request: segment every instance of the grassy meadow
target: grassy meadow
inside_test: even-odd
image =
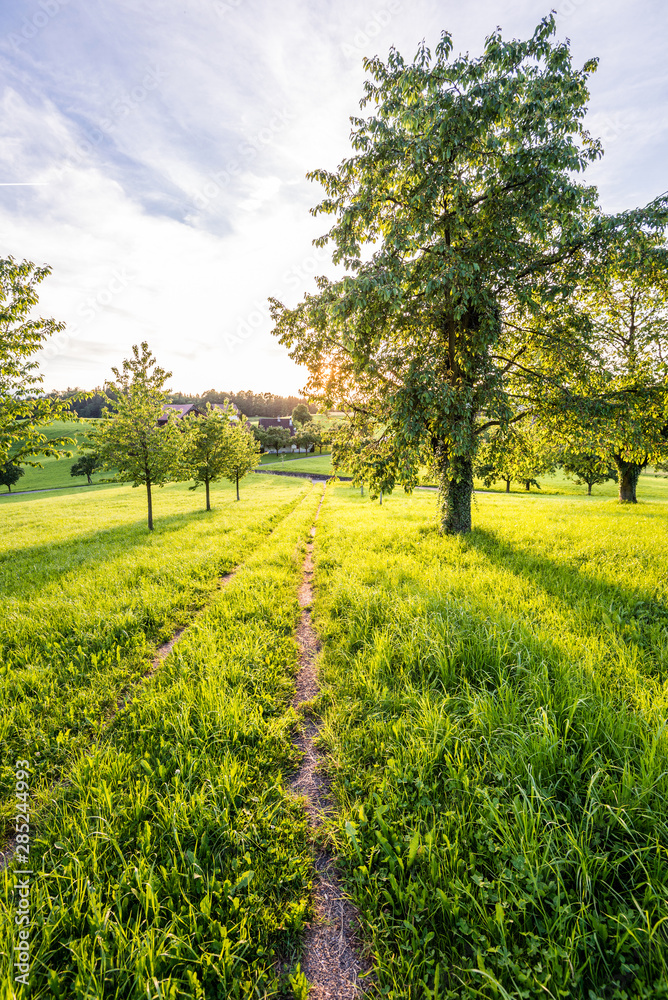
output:
[[[96,735],[122,692],[133,685],[146,670],[155,649],[212,597],[220,577],[241,561],[298,502],[307,487],[303,482],[251,476],[242,484],[241,501],[236,504],[232,484],[218,485],[212,490],[212,512],[203,511],[203,491],[190,491],[181,483],[155,491],[156,530],[150,535],[145,528],[145,491],[127,486],[59,495],[16,497],[0,509],[0,680],[2,767],[0,774],[0,821],[7,823],[13,795],[13,760],[30,748],[31,757],[39,763],[32,794],[38,799],[67,767],[72,757]]]
[[[318,529],[316,619],[324,645],[322,672],[329,688],[321,699],[326,722],[324,739],[339,809],[335,827],[349,889],[360,909],[375,961],[380,996],[391,998],[654,998],[668,996],[668,581],[667,489],[663,500],[624,508],[609,500],[482,495],[476,498],[473,534],[464,540],[437,535],[434,496],[394,497],[373,508],[343,485],[331,491]]]
[[[347,888],[359,909],[363,945],[373,958],[376,978],[367,995],[390,1000],[576,1000],[648,1000],[668,995],[668,481],[647,475],[641,481],[638,506],[618,506],[611,491],[588,498],[573,483],[555,482],[552,492],[478,493],[474,502],[474,532],[464,539],[438,535],[434,493],[392,494],[379,506],[346,484],[328,485],[316,533],[314,621],[321,639],[320,743],[335,805],[326,829]],[[202,510],[203,494],[178,483],[155,492],[156,531],[146,532],[144,491],[126,486],[9,498],[1,510],[0,731],[3,825],[9,834],[15,758],[31,760],[32,971],[30,988],[17,992],[12,982],[14,862],[0,877],[0,1000],[211,998],[306,1000],[308,987],[298,965],[303,927],[313,919],[313,845],[303,805],[285,790],[300,756],[292,741],[300,721],[290,705],[298,662],[296,636],[301,559],[323,487],[290,477],[249,476],[237,505],[230,483],[213,487],[211,514]],[[146,676],[157,645],[185,625],[185,634],[157,671]],[[218,578],[236,566],[238,571],[222,590]]]
[[[332,475],[331,456],[327,453],[297,457],[287,455],[276,457],[276,455],[266,454],[262,455],[262,466],[272,466],[281,471],[292,471],[301,472],[305,475],[316,473]]]
[[[244,564],[225,589],[209,596],[207,606],[162,666],[137,695],[86,748],[79,746],[71,753],[66,780],[43,805],[29,861],[38,874],[31,900],[35,945],[29,995],[35,998],[176,998],[289,996],[304,999],[303,978],[293,960],[299,932],[310,915],[311,862],[304,811],[283,789],[282,771],[296,764],[291,734],[297,716],[289,706],[298,648],[291,637],[299,614],[297,591],[304,546],[321,494],[315,487],[272,483],[248,498],[246,511],[221,520],[206,536],[221,549],[209,551],[209,571],[218,573],[243,556]],[[4,874],[0,910],[2,983],[11,983],[12,949],[16,942],[10,872]],[[198,531],[189,533],[171,537],[172,564],[185,547],[197,548]]]

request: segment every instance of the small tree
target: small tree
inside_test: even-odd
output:
[[[0,465],[0,484],[5,486],[11,494],[11,487],[17,483],[20,478],[24,475],[24,469],[10,460],[9,460]]]
[[[239,502],[239,481],[256,467],[261,451],[245,419],[232,426],[228,441],[228,450],[224,475],[229,480],[236,483],[236,498]]]
[[[302,430],[297,433],[293,440],[300,452],[302,447],[307,454],[314,447],[316,438],[310,429]]]
[[[537,476],[554,471],[556,458],[556,452],[549,445],[543,432],[526,417],[525,422],[512,424],[506,431],[493,430],[480,447],[476,459],[475,472],[488,488],[492,482],[501,479],[506,483],[506,492],[510,492],[511,481],[523,482],[526,492],[533,486],[540,489]]]
[[[232,445],[233,432],[235,428],[231,421],[232,408],[222,410],[213,407],[207,402],[205,415],[193,416],[189,421],[186,445],[186,464],[194,481],[193,490],[204,483],[206,495],[206,510],[210,512],[210,484],[226,476]]]
[[[506,492],[510,492],[512,480],[511,466],[511,451],[507,448],[505,438],[496,431],[488,435],[486,439],[482,441],[478,449],[474,466],[474,476],[482,481],[485,487],[489,489],[493,483],[500,479],[505,482]]]
[[[71,466],[70,473],[71,477],[79,477],[86,476],[88,485],[92,484],[91,475],[100,468],[100,456],[93,451],[83,455]]]
[[[593,485],[598,485],[610,480],[618,481],[618,472],[605,457],[589,452],[567,452],[564,456],[562,464],[565,473],[573,478],[576,485],[588,485],[587,494],[591,495]]]
[[[317,446],[321,455],[324,444],[328,443],[325,432],[321,428],[314,424],[309,430],[308,432],[312,439],[314,450]]]
[[[293,438],[288,430],[278,426],[270,427],[263,431],[263,440],[264,447],[268,450],[275,451],[278,457],[281,449],[289,447],[293,443]]]
[[[157,424],[164,412],[167,396],[164,385],[171,374],[158,366],[146,342],[139,346],[133,345],[133,359],[124,360],[122,369],[112,368],[116,381],[106,383],[107,390],[116,394],[113,403],[106,409],[101,426],[96,427],[93,433],[94,444],[104,468],[117,470],[115,479],[120,482],[132,482],[134,487],[144,484],[147,494],[148,528],[153,531],[152,488],[179,477],[182,464],[184,437],[176,427],[172,413],[164,426]]]
[[[305,404],[301,403],[294,408],[291,415],[294,424],[300,425],[302,427],[306,424],[312,422],[312,416]]]

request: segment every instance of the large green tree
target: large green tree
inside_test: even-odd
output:
[[[353,118],[353,155],[332,172],[317,170],[308,176],[324,185],[326,197],[312,212],[334,215],[334,225],[316,244],[334,243],[333,261],[347,270],[339,280],[318,279],[318,290],[292,310],[271,299],[276,333],[296,361],[308,366],[310,397],[349,413],[350,426],[365,435],[371,420],[381,432],[371,437],[376,455],[386,466],[386,480],[413,487],[420,465],[433,461],[438,475],[442,531],[467,532],[471,527],[472,468],[478,436],[493,424],[505,427],[520,403],[528,410],[556,398],[560,405],[587,406],[572,384],[573,372],[582,373],[590,327],[571,303],[575,292],[597,267],[608,240],[640,223],[662,225],[666,214],[663,200],[635,213],[609,219],[598,213],[595,188],[583,184],[578,176],[602,151],[584,129],[588,78],[597,63],[592,58],[580,70],[573,66],[568,44],[555,41],[555,16],[544,18],[530,39],[505,41],[498,30],[488,38],[482,57],[453,56],[451,35],[444,32],[433,56],[423,44],[410,64],[393,48],[386,63],[377,58],[364,60],[369,74],[361,104],[375,107],[371,118]],[[525,369],[524,355],[531,355],[532,365]]]
[[[104,468],[116,470],[115,480],[122,482],[132,482],[133,486],[145,485],[147,498],[147,517],[149,530],[153,530],[153,513],[152,490],[154,486],[163,486],[167,481],[181,478],[183,465],[183,450],[185,435],[180,432],[171,413],[165,425],[159,425],[158,420],[163,414],[168,397],[164,385],[172,374],[159,367],[146,342],[142,342],[140,346],[134,345],[132,358],[124,360],[121,369],[111,368],[116,380],[106,383],[107,390],[113,394],[113,401],[91,435],[92,446],[98,455]]]
[[[11,257],[0,259],[0,462],[39,466],[36,456],[60,456],[72,454],[63,450],[63,446],[74,442],[65,435],[44,435],[43,429],[57,419],[74,417],[66,400],[44,397],[42,387],[43,378],[35,355],[46,343],[50,336],[64,329],[65,324],[55,319],[33,316],[34,309],[38,302],[38,285],[52,272],[49,266],[38,266],[27,260],[19,262]]]

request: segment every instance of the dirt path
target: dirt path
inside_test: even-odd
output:
[[[362,992],[358,983],[358,974],[364,970],[358,952],[356,935],[357,911],[344,896],[331,855],[327,850],[317,846],[315,856],[316,881],[315,886],[315,906],[317,918],[305,934],[301,968],[312,987],[308,1000],[361,1000]],[[306,707],[303,730],[294,742],[305,755],[301,767],[290,783],[292,791],[303,798],[312,832],[316,834],[330,808],[328,783],[319,770],[321,755],[315,746],[320,726],[309,717]],[[302,613],[296,636],[300,651],[300,670],[296,679],[296,691],[293,704],[296,709],[315,698],[319,691],[316,662],[319,645],[311,620],[313,562],[312,558],[315,532],[314,524],[303,567],[303,581],[298,595]],[[315,518],[316,522],[322,503],[322,499]]]

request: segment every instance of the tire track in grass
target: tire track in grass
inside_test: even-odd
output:
[[[355,1000],[361,996],[357,978],[363,967],[357,951],[356,929],[358,925],[357,911],[344,895],[330,851],[318,846],[315,855],[314,905],[316,918],[304,935],[301,969],[311,985],[310,1000]],[[310,607],[313,599],[313,551],[317,520],[325,494],[324,489],[311,531],[302,570],[303,575],[298,597],[302,613],[296,633],[296,638],[300,651],[300,668],[297,678],[293,707],[304,716],[303,729],[294,741],[304,756],[301,766],[290,782],[290,789],[303,799],[313,837],[316,842],[322,824],[330,810],[329,783],[320,771],[321,755],[315,745],[321,727],[309,714],[309,704],[320,692],[316,662],[319,644],[311,619]]]
[[[146,684],[155,674],[186,632],[195,624],[197,620],[207,609],[216,595],[225,588],[244,564],[244,562],[240,562],[237,566],[220,577],[217,588],[212,593],[207,605],[196,613],[188,624],[177,628],[171,638],[157,648],[156,655],[152,661],[150,666],[132,686],[121,692],[114,709],[107,717],[106,724],[108,725],[119,712],[130,706]],[[268,539],[284,518],[268,533]],[[124,697],[126,691],[129,691],[128,697]]]
[[[225,588],[243,566],[246,560],[244,560],[219,578],[218,585],[212,593],[206,605],[195,613],[189,623],[176,629],[171,638],[158,647],[149,667],[135,682],[121,691],[115,706],[107,715],[100,736],[119,713],[129,707],[141,693],[145,686],[160,668],[179,641],[207,609],[217,594]],[[13,836],[0,845],[0,872],[7,868],[14,856],[17,844],[16,840]],[[299,505],[299,499],[293,504],[289,504],[286,512],[274,522],[264,541],[269,539],[276,530]],[[63,787],[67,782],[62,780],[50,786],[47,794],[51,795],[58,787]],[[96,739],[91,748],[98,744]],[[308,494],[304,494],[301,499],[305,499]]]
[[[175,632],[171,638],[157,648],[156,654],[149,667],[135,682],[130,688],[125,688],[118,699],[116,705],[107,716],[100,736],[119,713],[129,707],[141,693],[145,686],[160,668],[179,641],[206,608],[207,606],[199,611],[188,625],[181,626]],[[0,873],[12,862],[17,845],[16,838],[12,837],[0,847]],[[212,598],[224,588],[245,563],[241,562],[233,569],[220,577],[218,586],[212,594]],[[66,784],[66,780],[53,784],[49,789],[49,794]],[[129,692],[127,697],[123,697],[125,692]]]
[[[171,638],[158,647],[151,665],[132,686],[121,691],[115,708],[109,715],[107,719],[108,725],[119,712],[130,705],[145,684],[157,671],[187,630],[193,626],[197,620],[210,606],[216,595],[223,590],[245,563],[248,559],[244,559],[231,570],[221,575],[216,588],[211,594],[207,603],[195,613],[188,624],[177,628]],[[309,494],[305,493],[293,503],[287,505],[287,510],[272,525],[263,542],[269,540],[277,529],[290,515]],[[128,689],[132,693],[126,698],[122,697]],[[0,862],[0,870],[3,868]]]

